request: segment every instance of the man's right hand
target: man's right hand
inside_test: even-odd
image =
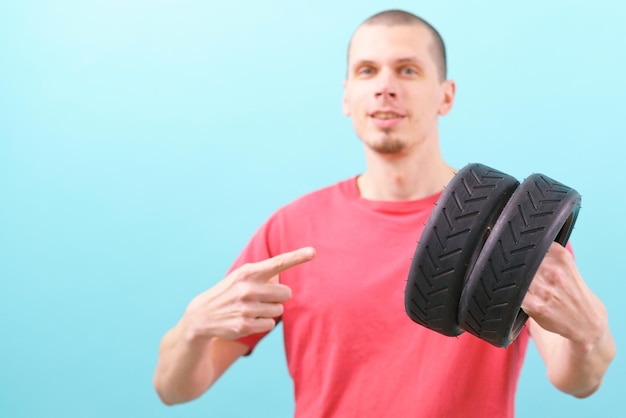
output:
[[[278,275],[285,270],[313,259],[316,253],[312,247],[305,247],[294,251],[278,255],[260,262],[246,264],[234,270],[216,285],[195,297],[188,306],[184,315],[185,329],[185,339],[190,340],[206,337],[206,338],[219,337],[223,339],[232,340],[252,334],[266,332],[275,327],[277,318],[283,314],[283,303],[291,298],[291,288],[278,282]]]
[[[159,355],[154,377],[154,386],[161,400],[168,405],[185,402],[196,398],[206,391],[225,371],[238,358],[246,353],[247,346],[235,340],[240,337],[271,330],[276,324],[276,319],[283,314],[283,303],[291,298],[291,288],[278,282],[278,275],[285,270],[313,259],[316,253],[312,247],[306,247],[259,262],[246,264],[234,270],[216,285],[195,297],[189,304],[183,316],[176,326],[166,333],[160,344]]]

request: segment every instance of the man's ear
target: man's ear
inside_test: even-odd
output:
[[[452,108],[455,96],[456,90],[456,83],[452,80],[447,80],[442,83],[442,100],[439,109],[439,115],[445,115],[449,113]]]

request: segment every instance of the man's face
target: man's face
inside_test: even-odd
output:
[[[344,85],[343,113],[352,117],[355,132],[368,147],[377,152],[387,154],[406,154],[421,143],[430,139],[437,140],[438,135],[437,124],[438,116],[446,114],[451,108],[454,95],[454,83],[440,79],[432,48],[432,36],[426,27],[414,25],[391,26],[366,24],[358,29],[352,39],[348,60],[348,75]]]

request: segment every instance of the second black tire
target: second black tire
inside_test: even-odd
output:
[[[521,308],[522,301],[546,253],[553,241],[565,246],[570,236],[580,208],[581,198],[577,191],[541,174],[533,174],[523,181],[508,201],[482,248],[481,252],[470,273],[460,299],[459,310],[459,325],[465,330],[498,347],[506,347],[517,338],[528,318]]]

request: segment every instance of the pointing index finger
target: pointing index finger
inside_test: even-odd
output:
[[[293,251],[284,253],[283,253],[255,264],[257,272],[256,277],[261,280],[266,280],[288,269],[313,259],[315,255],[315,250],[311,247],[304,247]]]

